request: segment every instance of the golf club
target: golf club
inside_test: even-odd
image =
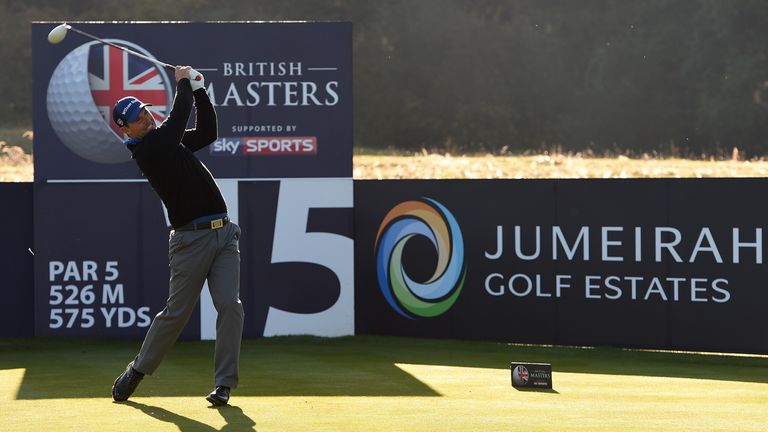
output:
[[[68,30],[71,30],[86,37],[103,43],[128,53],[173,70],[174,66],[163,62],[132,50],[107,41],[83,31],[73,27],[67,23],[63,23],[49,32],[48,41],[52,44],[59,44],[65,37]]]

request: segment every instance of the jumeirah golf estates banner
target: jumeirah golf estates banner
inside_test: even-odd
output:
[[[768,353],[768,270],[765,264],[765,241],[768,206],[763,195],[768,183],[762,179],[719,179],[613,180],[355,181],[356,333],[492,340],[525,343],[600,345],[762,353]]]
[[[245,336],[288,334],[347,335],[354,333],[352,269],[352,65],[351,22],[300,23],[70,23],[73,28],[166,63],[192,66],[205,76],[205,86],[218,115],[218,141],[195,153],[213,173],[227,203],[230,220],[241,225],[241,294],[246,312]],[[170,227],[164,207],[124,147],[121,132],[111,120],[111,108],[118,99],[131,94],[153,105],[149,108],[159,123],[168,115],[175,91],[174,72],[145,59],[70,30],[59,44],[49,44],[47,35],[58,23],[33,23],[32,32],[34,93],[35,171],[34,193],[35,335],[86,335],[142,337],[155,314],[163,308],[168,292],[167,240]],[[206,288],[183,338],[215,338],[215,309]]]

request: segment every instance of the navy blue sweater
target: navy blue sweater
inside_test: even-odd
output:
[[[217,139],[217,120],[215,111],[204,88],[193,92],[188,79],[181,79],[177,84],[176,93],[171,111],[164,122],[140,140],[128,140],[128,146],[134,159],[144,175],[166,206],[171,224],[174,228],[180,227],[199,217],[227,212],[226,204],[215,181],[207,167],[195,157],[194,152],[207,146]],[[195,128],[187,130],[186,125],[192,110],[193,98],[196,109]]]

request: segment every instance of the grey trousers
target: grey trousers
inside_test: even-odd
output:
[[[239,247],[240,229],[235,223],[228,223],[221,228],[195,231],[172,231],[169,241],[170,284],[166,307],[155,316],[133,365],[138,372],[152,375],[177,339],[190,317],[199,298],[204,283],[207,278],[213,303],[217,312],[215,354],[214,386],[237,387],[239,376],[239,361],[244,312],[239,298],[240,256]]]

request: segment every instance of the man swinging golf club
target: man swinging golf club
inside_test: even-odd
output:
[[[112,394],[114,401],[125,401],[131,396],[144,376],[154,372],[177,339],[194,309],[206,278],[217,314],[216,328],[214,390],[205,398],[214,405],[227,405],[231,390],[238,385],[239,358],[244,314],[239,297],[239,248],[240,228],[229,220],[225,201],[209,170],[195,157],[194,152],[207,146],[217,139],[217,117],[205,89],[202,75],[187,66],[175,66],[176,94],[168,118],[159,126],[144,103],[133,97],[125,97],[115,104],[112,115],[114,121],[128,137],[125,142],[138,166],[166,207],[172,228],[169,240],[169,258],[170,274],[169,295],[165,308],[155,316],[137,356],[114,382]],[[185,130],[194,102],[196,109],[196,123],[193,129]]]

